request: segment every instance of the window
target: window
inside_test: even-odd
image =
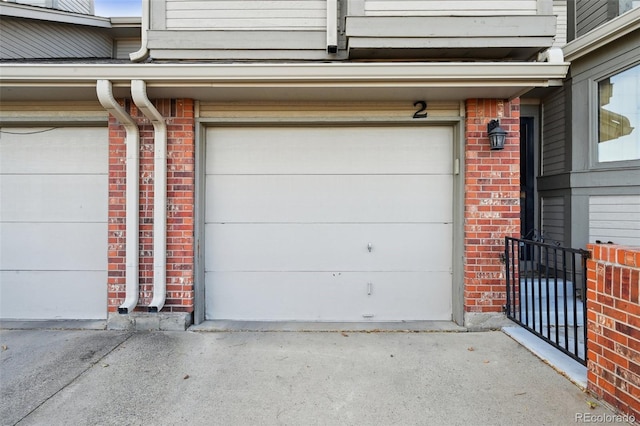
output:
[[[622,14],[634,8],[640,7],[640,1],[638,0],[619,0],[619,14]]]
[[[599,102],[598,143],[597,155],[599,162],[607,162],[633,160],[640,159],[640,64],[620,73],[600,81],[598,85]]]

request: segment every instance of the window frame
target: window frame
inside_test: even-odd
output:
[[[599,93],[599,84],[603,81],[636,67],[640,67],[640,61],[637,60],[607,71],[591,78],[590,85],[591,92],[589,96],[590,102],[590,109],[589,149],[590,165],[592,169],[608,169],[631,168],[640,167],[640,158],[626,160],[604,161],[600,161],[598,149],[599,139],[600,102]],[[635,128],[640,133],[640,122]]]

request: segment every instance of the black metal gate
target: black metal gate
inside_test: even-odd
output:
[[[567,248],[536,241],[505,237],[506,289],[507,298],[506,313],[509,318],[574,359],[586,365],[587,353],[586,347],[587,333],[586,325],[587,315],[586,292],[586,260],[590,254],[587,250]]]

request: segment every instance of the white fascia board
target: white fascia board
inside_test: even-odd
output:
[[[70,24],[88,26],[103,28],[111,28],[111,21],[107,18],[93,16],[57,10],[0,1],[0,17],[11,17],[37,20]]]
[[[96,80],[107,79],[118,85],[128,86],[131,80],[143,80],[151,87],[227,87],[244,86],[267,87],[320,87],[324,86],[359,87],[405,87],[413,85],[425,87],[464,87],[481,84],[488,87],[546,87],[551,80],[565,79],[570,63],[510,62],[463,63],[447,62],[443,63],[366,63],[268,64],[17,64],[7,63],[0,65],[0,86],[57,86],[80,87],[94,84]]]
[[[640,29],[640,7],[631,10],[598,27],[568,43],[562,48],[565,60],[570,62],[580,58],[636,30]]]

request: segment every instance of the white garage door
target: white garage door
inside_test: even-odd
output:
[[[0,139],[0,316],[5,319],[106,319],[107,301],[106,271],[107,259],[108,159],[108,132],[106,128],[2,128]]]
[[[207,130],[206,161],[205,271],[206,319],[336,321],[451,320],[452,264],[452,152],[453,132],[450,127],[374,127],[305,127],[215,128]]]

